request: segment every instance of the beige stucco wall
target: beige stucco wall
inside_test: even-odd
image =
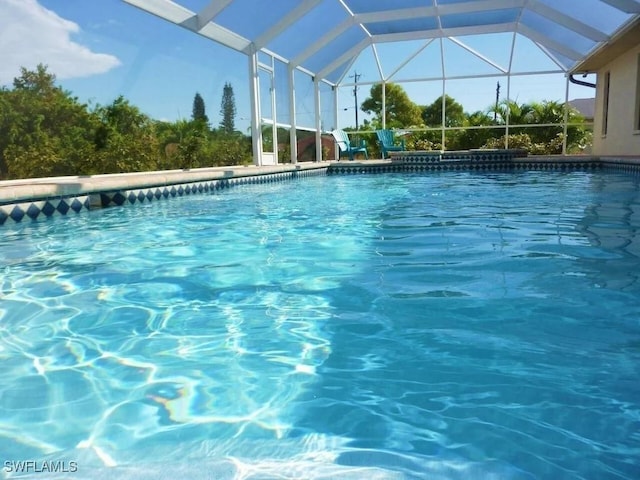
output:
[[[636,155],[640,155],[640,133],[637,129],[637,120],[636,115],[638,75],[640,74],[638,65],[640,52],[640,44],[612,61],[598,72],[594,126],[593,153],[597,155]],[[608,126],[606,137],[602,132],[605,74],[608,70],[610,74],[610,84]]]

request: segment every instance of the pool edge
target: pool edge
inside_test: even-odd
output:
[[[388,160],[309,162],[258,167],[254,166],[234,166],[121,174],[46,178],[0,181],[0,226],[30,220],[35,221],[57,216],[115,206],[123,206],[194,194],[208,193],[242,184],[284,181],[312,175],[419,172],[472,171],[478,172],[489,171],[592,171],[599,170],[635,174],[640,173],[640,157],[605,157],[582,155],[560,156],[504,156],[492,151],[470,151],[458,158],[447,152],[398,152]]]
[[[35,221],[62,215],[116,206],[124,206],[193,194],[210,193],[237,185],[255,183],[267,183],[290,180],[313,175],[323,175],[327,173],[329,162],[316,162],[256,167],[216,167],[212,168],[87,176],[45,178],[4,181],[0,182],[0,226],[25,221]]]

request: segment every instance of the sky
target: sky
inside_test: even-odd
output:
[[[220,106],[224,83],[233,85],[237,109],[236,126],[243,131],[248,129],[250,115],[248,58],[242,54],[149,14],[119,0],[0,0],[0,85],[10,86],[22,67],[32,69],[39,63],[45,64],[56,77],[59,84],[82,102],[105,105],[122,95],[152,118],[171,121],[190,118],[194,96],[197,92],[203,97],[211,124],[216,127],[220,121]],[[520,102],[540,100],[564,100],[566,83],[562,75],[527,76],[514,76],[508,86],[506,77],[451,81],[447,83],[447,93],[463,104],[466,111],[486,110],[495,100],[497,83],[500,82],[501,98],[505,98],[509,87],[510,97]],[[397,69],[405,58],[417,52],[417,57],[396,73],[392,80],[433,77],[442,73],[439,42],[415,41],[400,45],[386,44],[376,47],[385,76]],[[467,75],[471,73],[498,73],[493,67],[475,57],[453,42],[444,40],[446,75]],[[507,64],[512,34],[497,34],[480,37],[462,37],[464,43],[503,66]],[[519,36],[516,41],[515,71],[556,68],[555,64],[527,39]],[[370,46],[351,67],[344,82],[353,82],[355,73],[359,75],[358,104],[367,97],[371,83],[379,78]],[[442,92],[442,81],[423,81],[402,84],[412,100],[421,105],[432,103]],[[313,126],[313,88],[310,82],[300,81],[297,85],[297,114],[300,123]],[[338,88],[339,127],[353,126],[355,122],[354,86]],[[595,96],[592,89],[570,85],[569,99]],[[323,102],[323,114],[328,115],[331,104]],[[367,115],[359,111],[360,124]],[[425,64],[434,67],[425,73]]]

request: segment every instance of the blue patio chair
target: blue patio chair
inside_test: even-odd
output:
[[[402,138],[399,145],[395,141],[393,130],[384,129],[382,130],[377,130],[376,132],[378,139],[378,141],[383,158],[387,158],[390,151],[406,151],[405,140]]]
[[[349,155],[349,160],[354,161],[354,155],[358,153],[363,153],[364,157],[368,160],[368,155],[366,147],[366,143],[363,139],[358,146],[352,146],[347,133],[342,130],[335,130],[331,132],[331,133],[334,138],[340,149],[340,157],[344,154]]]

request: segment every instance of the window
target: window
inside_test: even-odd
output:
[[[604,80],[603,105],[603,116],[602,131],[602,135],[606,135],[608,126],[609,104],[610,82],[610,72],[606,72]]]

